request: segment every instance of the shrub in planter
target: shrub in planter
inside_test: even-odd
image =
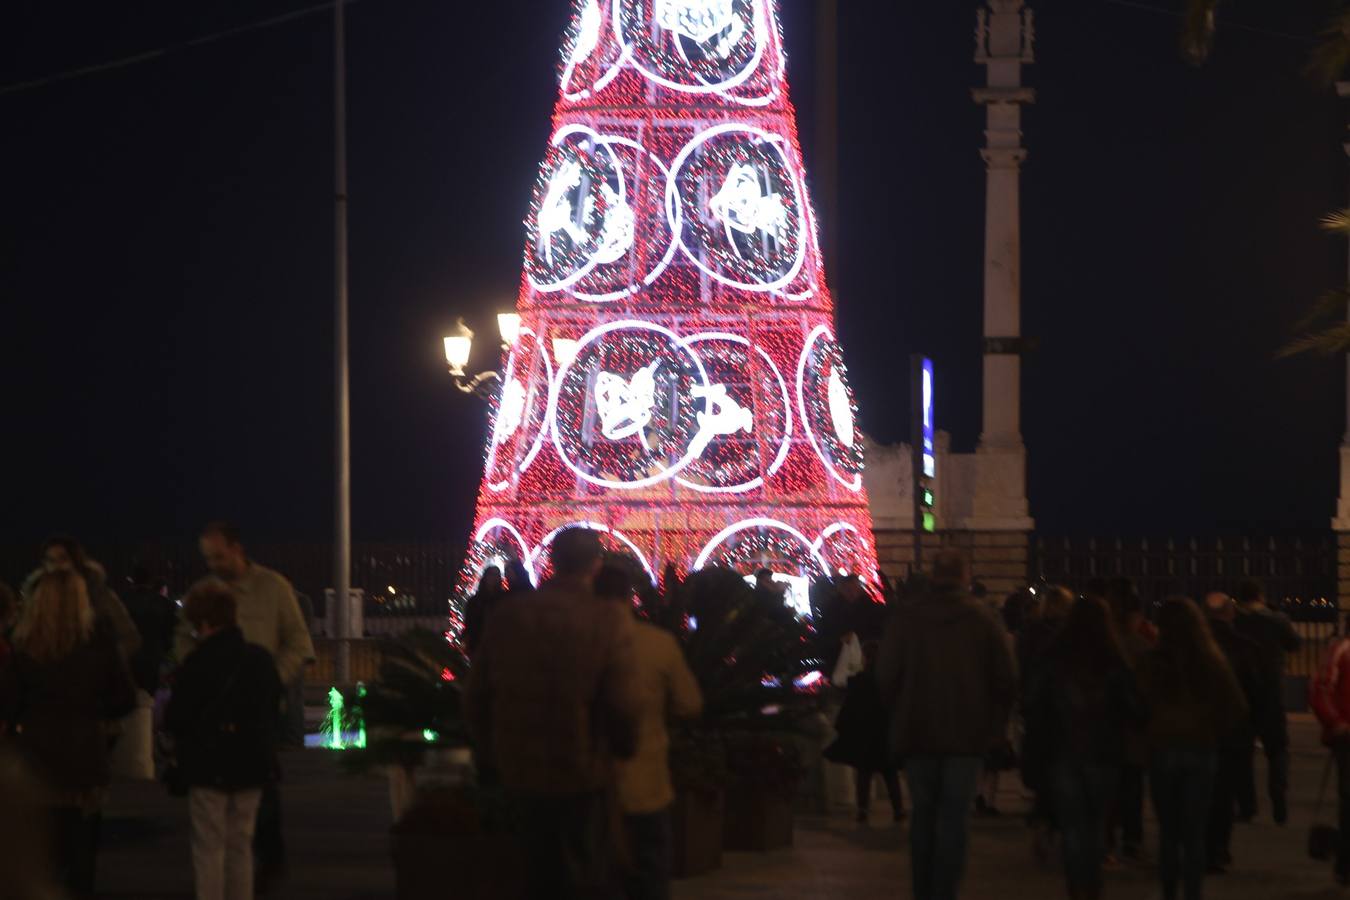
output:
[[[461,652],[439,632],[414,631],[381,642],[380,672],[373,683],[347,693],[343,702],[349,731],[365,730],[366,747],[343,752],[346,768],[360,772],[383,769],[390,778],[395,822],[391,830],[391,850],[396,872],[399,900],[439,900],[450,895],[467,900],[516,900],[524,895],[523,866],[506,800],[501,791],[476,785],[472,771],[468,729],[463,717],[462,687],[469,667]]]
[[[791,737],[769,733],[730,735],[727,739],[730,776],[727,789],[724,845],[726,850],[765,851],[791,846],[793,841],[793,808],[795,795],[805,773],[798,750]]]
[[[691,726],[674,728],[671,738],[671,772],[677,800],[672,811],[673,841],[673,875],[678,878],[692,877],[717,869],[722,864],[724,787],[728,777],[725,750],[720,734]]]
[[[690,818],[710,820],[715,810],[724,812],[727,849],[763,849],[791,844],[791,801],[803,774],[795,739],[817,727],[819,697],[796,686],[801,677],[817,669],[807,626],[785,609],[766,605],[735,571],[715,568],[693,573],[679,589],[678,610],[696,620],[699,627],[678,632],[685,655],[702,689],[706,708],[697,726],[677,732],[672,741],[672,770],[684,807],[677,806],[677,830]],[[696,837],[704,840],[713,826],[709,824]]]

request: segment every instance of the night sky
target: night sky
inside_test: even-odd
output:
[[[206,518],[230,517],[258,536],[324,540],[330,532],[332,396],[331,19],[323,13],[92,76],[0,97],[0,290],[5,460],[0,541],[34,541],[56,528],[105,539],[192,535]],[[1300,72],[1328,1],[1231,0],[1211,65],[1195,71],[1177,57],[1178,1],[1038,0],[1038,62],[1026,72],[1039,97],[1025,117],[1024,330],[1042,343],[1025,367],[1024,421],[1033,513],[1046,534],[1196,534],[1326,529],[1337,491],[1336,449],[1343,426],[1344,363],[1326,359],[1274,360],[1274,353],[1318,293],[1345,281],[1345,245],[1317,230],[1317,218],[1346,201],[1343,111],[1333,94]],[[472,515],[486,426],[483,406],[453,390],[443,367],[439,337],[460,313],[481,333],[482,365],[490,364],[495,312],[514,303],[528,196],[550,129],[564,0],[363,0],[349,8],[352,383],[354,530],[358,538],[463,538]],[[964,450],[978,439],[983,207],[982,112],[971,102],[974,0],[842,0],[840,251],[830,280],[865,430],[886,442],[906,437],[908,353],[922,349],[936,358],[938,422]],[[0,46],[0,85],[180,42],[304,5],[256,2],[28,3],[8,8]],[[782,0],[791,81],[810,167],[813,108],[812,3]]]

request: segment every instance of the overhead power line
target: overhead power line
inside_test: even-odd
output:
[[[0,86],[0,96],[31,90],[62,82],[120,69],[166,57],[172,54],[244,34],[273,27],[322,12],[332,11],[332,2],[323,2],[307,7],[205,35],[101,63],[71,69],[37,78]],[[344,4],[350,5],[358,0],[343,0]]]

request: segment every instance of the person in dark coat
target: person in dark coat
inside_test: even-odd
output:
[[[1272,679],[1281,686],[1273,698],[1274,704],[1262,711],[1253,724],[1267,760],[1269,794],[1273,819],[1277,825],[1284,825],[1288,819],[1289,740],[1287,718],[1282,690],[1288,654],[1298,651],[1302,641],[1288,616],[1269,607],[1261,583],[1254,581],[1245,581],[1239,585],[1236,596],[1239,606],[1239,614],[1234,624],[1238,632],[1254,640],[1263,652],[1264,679]],[[1257,810],[1254,765],[1254,743],[1245,757],[1238,778],[1238,814],[1245,819],[1253,818]]]
[[[144,566],[136,565],[122,594],[122,601],[141,638],[140,646],[130,659],[132,673],[139,688],[152,696],[159,687],[161,666],[171,650],[178,623],[178,609],[176,604],[166,596],[162,587],[153,583],[150,573]]]
[[[1144,797],[1149,755],[1148,743],[1142,727],[1129,727],[1125,735],[1119,785],[1112,815],[1109,820],[1109,844],[1113,849],[1118,846],[1125,859],[1138,864],[1144,857]],[[1095,581],[1089,587],[1091,595],[1105,598],[1111,608],[1119,641],[1132,670],[1136,671],[1156,643],[1157,633],[1143,616],[1141,599],[1132,581],[1123,577],[1116,577],[1107,582]]]
[[[1021,690],[1020,695],[1025,697],[1043,669],[1049,649],[1055,642],[1075,599],[1073,593],[1066,588],[1056,585],[1042,588],[1037,595],[1038,607],[1015,638],[1015,649]],[[1047,738],[1033,717],[1024,720],[1023,752],[1020,766],[1023,784],[1034,793],[1033,806],[1028,818],[1033,829],[1036,855],[1045,861],[1049,860],[1056,828],[1054,803],[1050,785],[1050,772],[1045,766],[1050,757],[1042,748]]]
[[[44,573],[34,581],[14,637],[14,661],[10,670],[11,690],[13,709],[0,712],[0,718],[13,722],[17,745],[27,764],[48,789],[56,861],[66,887],[75,898],[92,897],[102,808],[109,779],[109,723],[131,711],[135,702],[135,686],[110,623],[96,616],[84,578],[68,568]]]
[[[246,643],[236,620],[236,600],[228,586],[205,581],[186,596],[182,615],[200,642],[174,675],[171,699],[165,714],[166,729],[174,736],[179,775],[188,788],[193,864],[198,897],[245,900],[254,896],[253,836],[263,787],[277,777],[275,721],[281,698],[281,682],[270,652],[259,646]]]
[[[1242,689],[1197,606],[1187,597],[1166,600],[1159,614],[1159,642],[1138,671],[1139,687],[1149,713],[1147,732],[1151,751],[1150,786],[1159,832],[1158,871],[1164,900],[1177,900],[1181,888],[1187,900],[1200,900],[1207,866],[1206,849],[1208,814],[1219,746],[1249,714]]]
[[[900,606],[889,619],[878,655],[877,678],[890,721],[889,739],[892,755],[904,763],[911,799],[911,852],[914,895],[919,898],[955,898],[964,871],[967,845],[967,819],[985,754],[1004,739],[1016,689],[1014,664],[1003,627],[987,606],[977,603],[967,592],[970,576],[969,563],[958,550],[944,549],[933,556],[930,592]]]
[[[835,724],[838,737],[824,752],[825,759],[854,768],[858,823],[866,824],[869,820],[870,802],[874,775],[880,775],[887,790],[895,822],[901,822],[905,816],[904,804],[896,765],[889,752],[887,740],[887,717],[876,678],[875,665],[877,646],[876,642],[869,642],[862,647],[865,663],[863,671],[849,676],[845,685],[846,695]]]
[[[472,657],[481,642],[487,619],[492,609],[503,594],[503,572],[495,565],[484,569],[475,592],[465,603],[464,620],[464,644],[467,654]]]
[[[1243,690],[1249,711],[1218,743],[1208,834],[1207,851],[1210,873],[1222,873],[1233,861],[1230,847],[1235,807],[1245,760],[1250,758],[1255,732],[1254,725],[1276,701],[1273,696],[1281,690],[1279,684],[1267,677],[1260,646],[1254,641],[1236,631],[1233,624],[1237,616],[1236,602],[1224,592],[1212,592],[1205,597],[1205,608],[1215,641],[1227,660]]]
[[[1077,600],[1035,677],[1025,701],[1027,720],[1036,722],[1046,740],[1039,746],[1046,757],[1037,764],[1046,773],[1062,838],[1068,896],[1074,900],[1094,900],[1101,896],[1107,817],[1118,783],[1127,726],[1144,719],[1132,669],[1121,649],[1106,602],[1094,596]]]

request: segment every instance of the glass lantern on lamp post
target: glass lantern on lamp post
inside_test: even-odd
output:
[[[464,393],[471,393],[485,400],[491,399],[492,383],[501,381],[500,373],[492,369],[470,377],[466,372],[474,337],[473,331],[467,327],[461,318],[457,320],[454,330],[443,338],[445,356],[449,372],[457,388]],[[508,350],[516,341],[520,332],[520,317],[516,312],[498,314],[497,318],[502,350]]]

